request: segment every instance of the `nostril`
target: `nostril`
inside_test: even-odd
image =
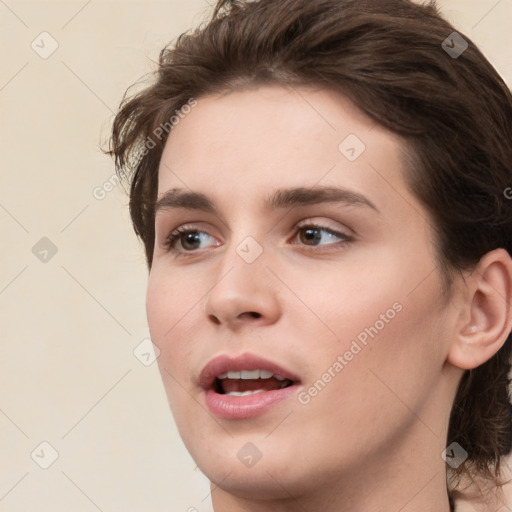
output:
[[[249,316],[253,318],[260,318],[262,315],[260,313],[253,311],[248,311],[239,315],[239,318],[243,318]]]
[[[210,314],[209,316],[208,314],[208,318],[210,318],[215,324],[220,325],[221,322],[220,321],[215,315]]]

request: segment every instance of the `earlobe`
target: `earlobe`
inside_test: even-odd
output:
[[[473,369],[483,364],[495,355],[505,342],[512,329],[512,259],[505,249],[496,249],[483,256],[475,268],[466,279],[466,289],[463,307],[468,309],[461,316],[461,320],[454,334],[454,339],[447,358],[448,362],[462,369]]]

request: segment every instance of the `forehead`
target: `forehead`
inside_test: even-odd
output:
[[[172,188],[186,188],[213,196],[220,202],[243,198],[247,201],[266,199],[272,191],[285,187],[324,185],[334,185],[365,193],[375,197],[375,203],[391,206],[405,196],[414,201],[403,179],[402,142],[398,137],[376,124],[341,94],[326,89],[294,88],[272,85],[199,98],[196,106],[189,111],[171,131],[160,161],[158,195]]]

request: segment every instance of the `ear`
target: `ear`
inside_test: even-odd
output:
[[[484,255],[475,268],[466,279],[466,285],[460,318],[455,333],[455,337],[448,353],[447,361],[452,364],[462,369],[474,369],[489,360],[504,344],[512,329],[512,260],[506,249],[496,249]]]

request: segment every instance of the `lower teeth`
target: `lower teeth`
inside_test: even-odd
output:
[[[233,396],[245,396],[263,392],[265,391],[264,389],[260,389],[258,390],[250,390],[242,392],[233,391],[226,393],[226,395]]]

